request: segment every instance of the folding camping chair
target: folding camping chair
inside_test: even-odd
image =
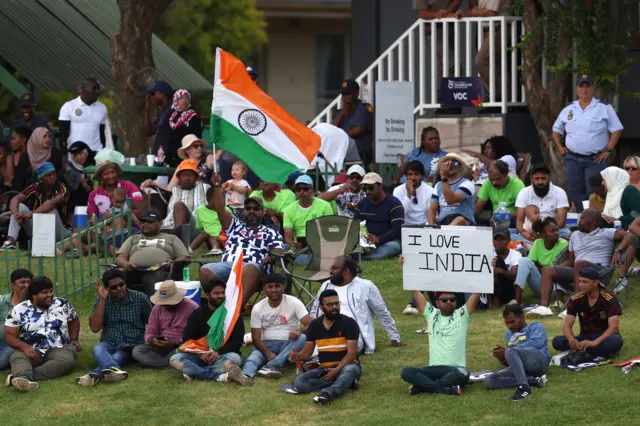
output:
[[[292,282],[292,293],[296,291],[300,299],[308,297],[307,309],[311,306],[316,296],[313,290],[313,283],[320,283],[330,278],[329,269],[334,259],[339,256],[346,255],[355,256],[359,265],[361,266],[361,249],[359,245],[360,233],[360,227],[358,221],[343,216],[326,216],[306,222],[306,239],[308,246],[302,251],[311,250],[311,262],[301,271],[296,271],[287,260],[287,255],[280,256],[280,266],[283,272]]]

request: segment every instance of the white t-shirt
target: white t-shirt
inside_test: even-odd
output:
[[[245,201],[246,196],[247,195],[234,190],[226,192],[225,197],[225,202],[227,206],[243,206]],[[234,183],[234,179],[229,179],[225,184],[229,184],[229,185],[233,184],[237,187],[243,187],[250,188],[249,183],[243,179],[236,183]]]
[[[284,295],[279,307],[273,308],[269,305],[267,298],[263,299],[254,306],[251,312],[251,328],[260,328],[262,340],[289,340],[289,333],[300,328],[300,319],[309,314],[304,304],[298,299],[289,295]]]
[[[403,205],[405,212],[405,224],[410,225],[423,225],[428,223],[427,213],[434,189],[423,181],[421,185],[415,192],[415,197],[409,197],[407,195],[406,184],[402,184],[394,189],[393,194]],[[414,204],[414,198],[418,201]]]
[[[509,167],[509,173],[516,174],[517,167],[517,163],[515,158],[511,155],[505,155],[498,159],[506,163]]]
[[[529,186],[521,190],[519,193],[515,204],[516,208],[525,208],[529,205],[534,205],[538,207],[540,211],[540,218],[543,219],[547,217],[557,218],[556,209],[561,208],[568,208],[569,204],[566,192],[561,188],[550,183],[549,191],[545,197],[541,198],[535,194],[533,186]]]
[[[510,268],[514,266],[518,266],[519,262],[522,258],[522,257],[521,253],[515,250],[511,249],[509,249],[509,253],[506,259],[504,260],[507,267]],[[497,255],[495,249],[493,249],[493,254],[494,258]]]
[[[65,103],[60,110],[59,120],[70,122],[70,130],[69,137],[66,143],[68,148],[73,143],[77,141],[84,141],[95,153],[105,148],[113,149],[113,144],[108,121],[108,112],[106,106],[98,100],[90,105],[85,104],[80,97],[74,99]],[[100,125],[105,125],[105,131],[106,147],[102,145],[100,137]]]

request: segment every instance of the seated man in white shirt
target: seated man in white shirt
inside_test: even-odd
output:
[[[428,223],[427,213],[433,192],[433,188],[424,182],[425,172],[424,165],[418,160],[408,162],[405,169],[406,183],[394,188],[393,195],[401,201],[404,207],[405,215],[405,224],[410,225],[423,225]]]
[[[407,345],[400,342],[400,334],[392,317],[377,287],[372,281],[357,277],[357,263],[349,257],[340,256],[334,259],[329,271],[331,276],[330,280],[323,283],[318,291],[317,295],[328,289],[334,289],[338,294],[341,305],[340,313],[356,320],[360,328],[360,336],[358,344],[358,353],[373,354],[375,350],[375,340],[373,315],[377,316],[381,326],[386,330],[392,345],[398,347]],[[317,297],[314,302],[310,313],[312,320],[322,315]]]
[[[561,237],[566,238],[571,235],[571,231],[567,228],[565,228],[569,203],[566,193],[563,189],[554,185],[550,181],[550,176],[551,172],[548,166],[543,163],[532,165],[531,174],[531,185],[521,190],[517,198],[515,205],[517,209],[516,226],[517,233],[511,236],[512,240],[517,241],[526,240],[533,241],[533,236],[531,231],[525,230],[526,208],[531,205],[537,206],[539,210],[539,218],[543,219],[550,216],[556,220]]]

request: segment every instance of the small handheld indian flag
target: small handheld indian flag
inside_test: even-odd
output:
[[[252,81],[241,61],[218,47],[216,54],[216,59],[211,121],[213,140],[216,146],[235,154],[259,177],[265,181],[279,183],[284,182],[291,173],[307,169],[316,156],[321,146],[321,137],[292,117]]]
[[[226,298],[225,303],[218,307],[211,316],[208,322],[210,329],[209,333],[201,338],[196,340],[190,340],[181,345],[179,350],[183,352],[200,353],[215,351],[226,344],[230,337],[241,315],[243,291],[242,284],[243,252],[239,246],[235,254],[235,259],[233,267],[226,285],[225,294]]]

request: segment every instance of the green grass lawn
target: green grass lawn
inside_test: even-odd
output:
[[[42,383],[37,391],[21,395],[10,388],[0,389],[0,418],[3,425],[33,424],[46,418],[47,424],[253,424],[259,425],[340,424],[490,424],[494,425],[571,423],[589,425],[634,423],[640,414],[639,371],[624,375],[619,368],[605,366],[574,373],[554,366],[548,371],[549,382],[544,389],[535,389],[532,398],[515,403],[510,401],[512,390],[486,391],[481,383],[466,386],[462,396],[428,395],[409,396],[407,384],[399,378],[401,367],[426,365],[428,358],[428,337],[414,333],[426,323],[421,317],[399,315],[410,297],[402,289],[401,271],[395,260],[365,263],[365,278],[373,279],[380,289],[408,347],[392,348],[384,330],[376,326],[376,354],[362,357],[363,373],[359,392],[349,391],[330,406],[321,407],[312,402],[313,395],[288,395],[278,390],[279,385],[294,380],[294,366],[286,366],[282,379],[277,381],[257,378],[253,387],[244,389],[236,385],[206,382],[184,383],[179,372],[146,370],[133,366],[127,367],[130,379],[120,384],[99,383],[95,388],[81,388],[75,384],[75,378],[95,366],[90,349],[100,338],[88,329],[88,317],[94,296],[87,295],[74,303],[82,321],[81,342],[84,348],[74,372],[66,377]],[[490,354],[495,343],[503,343],[504,325],[500,311],[485,311],[474,314],[468,333],[467,366],[473,371],[500,367]],[[632,306],[621,319],[621,331],[626,343],[616,360],[623,360],[639,356],[640,320],[637,313],[640,302],[640,293],[636,289]],[[543,321],[549,335],[549,349],[551,337],[561,333],[561,320],[554,318]],[[252,348],[243,348],[243,358],[248,355]],[[638,286],[638,279],[633,279],[632,285]],[[535,302],[530,296],[526,302]]]

